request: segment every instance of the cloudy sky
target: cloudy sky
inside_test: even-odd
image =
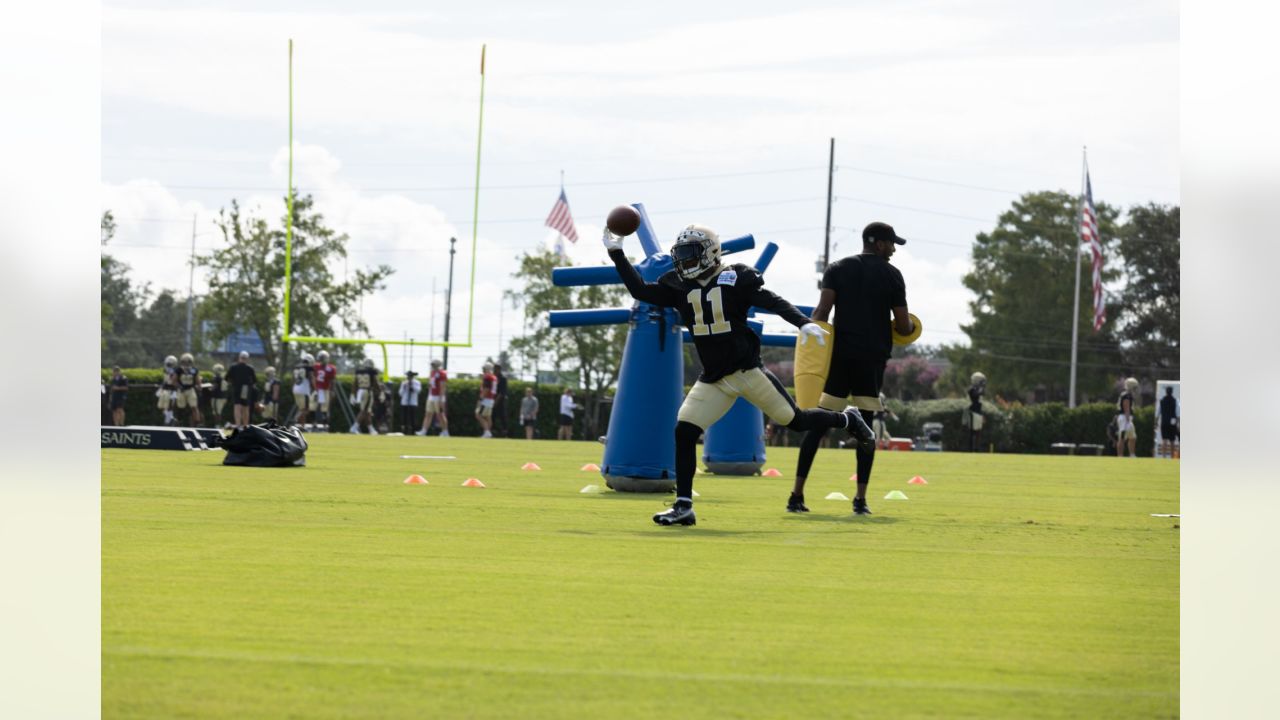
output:
[[[912,241],[893,258],[907,279],[909,305],[925,322],[927,343],[963,341],[969,294],[961,285],[972,242],[1020,192],[1080,188],[1081,148],[1087,144],[1095,197],[1112,204],[1179,203],[1177,2],[1021,2],[1004,0],[811,3],[740,2],[729,16],[709,2],[652,2],[603,11],[598,3],[312,2],[205,2],[187,9],[170,2],[106,2],[103,7],[102,126],[103,208],[113,211],[121,228],[110,251],[132,266],[136,278],[186,293],[193,218],[199,251],[220,243],[212,219],[232,200],[277,222],[288,171],[287,41],[295,40],[295,181],[335,227],[351,236],[349,267],[387,262],[398,270],[385,291],[363,302],[363,315],[378,338],[441,336],[450,236],[459,238],[454,299],[454,339],[465,338],[469,271],[476,262],[474,348],[450,350],[452,368],[469,373],[520,330],[520,312],[500,305],[520,253],[549,245],[556,235],[542,224],[559,193],[561,171],[581,241],[568,249],[576,265],[605,261],[598,239],[604,215],[617,203],[644,202],[664,243],[691,221],[781,245],[767,278],[772,288],[797,304],[813,304],[825,222],[829,138],[836,138],[832,257],[858,251],[857,230],[872,220],[888,221]],[[481,44],[488,44],[478,251],[470,251]],[[389,369],[405,369],[397,351]],[[760,249],[736,257],[751,262]]]

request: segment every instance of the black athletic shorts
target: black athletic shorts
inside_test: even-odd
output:
[[[536,419],[530,418],[526,418],[522,420],[522,425],[526,427],[536,426]]]
[[[1164,440],[1173,440],[1178,438],[1178,426],[1175,424],[1167,422],[1161,422],[1161,438]]]
[[[246,385],[237,386],[233,384],[232,389],[235,405],[251,406],[254,398],[255,390],[252,386]]]
[[[879,355],[859,354],[848,357],[833,357],[824,389],[824,393],[836,397],[844,398],[851,395],[855,396],[878,397],[883,385],[883,378],[887,359]]]
[[[560,414],[560,426],[571,426],[573,423],[573,416],[565,414]]]
[[[112,397],[110,400],[110,409],[113,410],[122,409],[125,407],[126,399],[124,395]]]

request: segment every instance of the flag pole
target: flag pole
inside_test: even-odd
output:
[[[1069,390],[1069,408],[1076,407],[1077,364],[1078,348],[1079,294],[1081,270],[1081,260],[1079,226],[1082,220],[1085,186],[1087,174],[1087,146],[1082,149],[1082,173],[1080,197],[1080,205],[1077,212],[1076,227],[1073,233],[1073,244],[1076,248],[1075,253],[1076,264],[1075,271],[1075,288],[1073,300],[1073,313]]]

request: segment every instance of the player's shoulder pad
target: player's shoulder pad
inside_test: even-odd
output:
[[[736,287],[746,290],[753,290],[763,285],[764,281],[761,273],[749,265],[737,263],[723,267],[716,280],[716,284]]]

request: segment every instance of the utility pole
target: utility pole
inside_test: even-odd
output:
[[[436,293],[436,279],[433,275],[432,282],[430,319],[429,322],[429,338],[430,342],[435,342],[436,337],[434,331]],[[428,360],[429,362],[434,359],[434,346],[428,345],[428,351],[429,355]]]
[[[834,152],[834,138],[830,138],[829,162],[827,207],[826,213],[825,236],[823,260],[824,269],[830,262],[830,248],[831,220],[833,196]]]
[[[193,352],[192,347],[193,300],[194,273],[195,257],[197,215],[193,212],[193,222],[189,277],[189,284],[187,304],[186,329],[185,348],[188,353]]]
[[[449,348],[448,344],[450,335],[451,301],[453,285],[453,280],[454,258],[456,251],[455,246],[457,241],[455,237],[450,237],[449,264],[449,272],[448,285],[446,297],[444,339],[445,345],[443,353],[443,364],[447,370],[449,366],[448,362]]]

